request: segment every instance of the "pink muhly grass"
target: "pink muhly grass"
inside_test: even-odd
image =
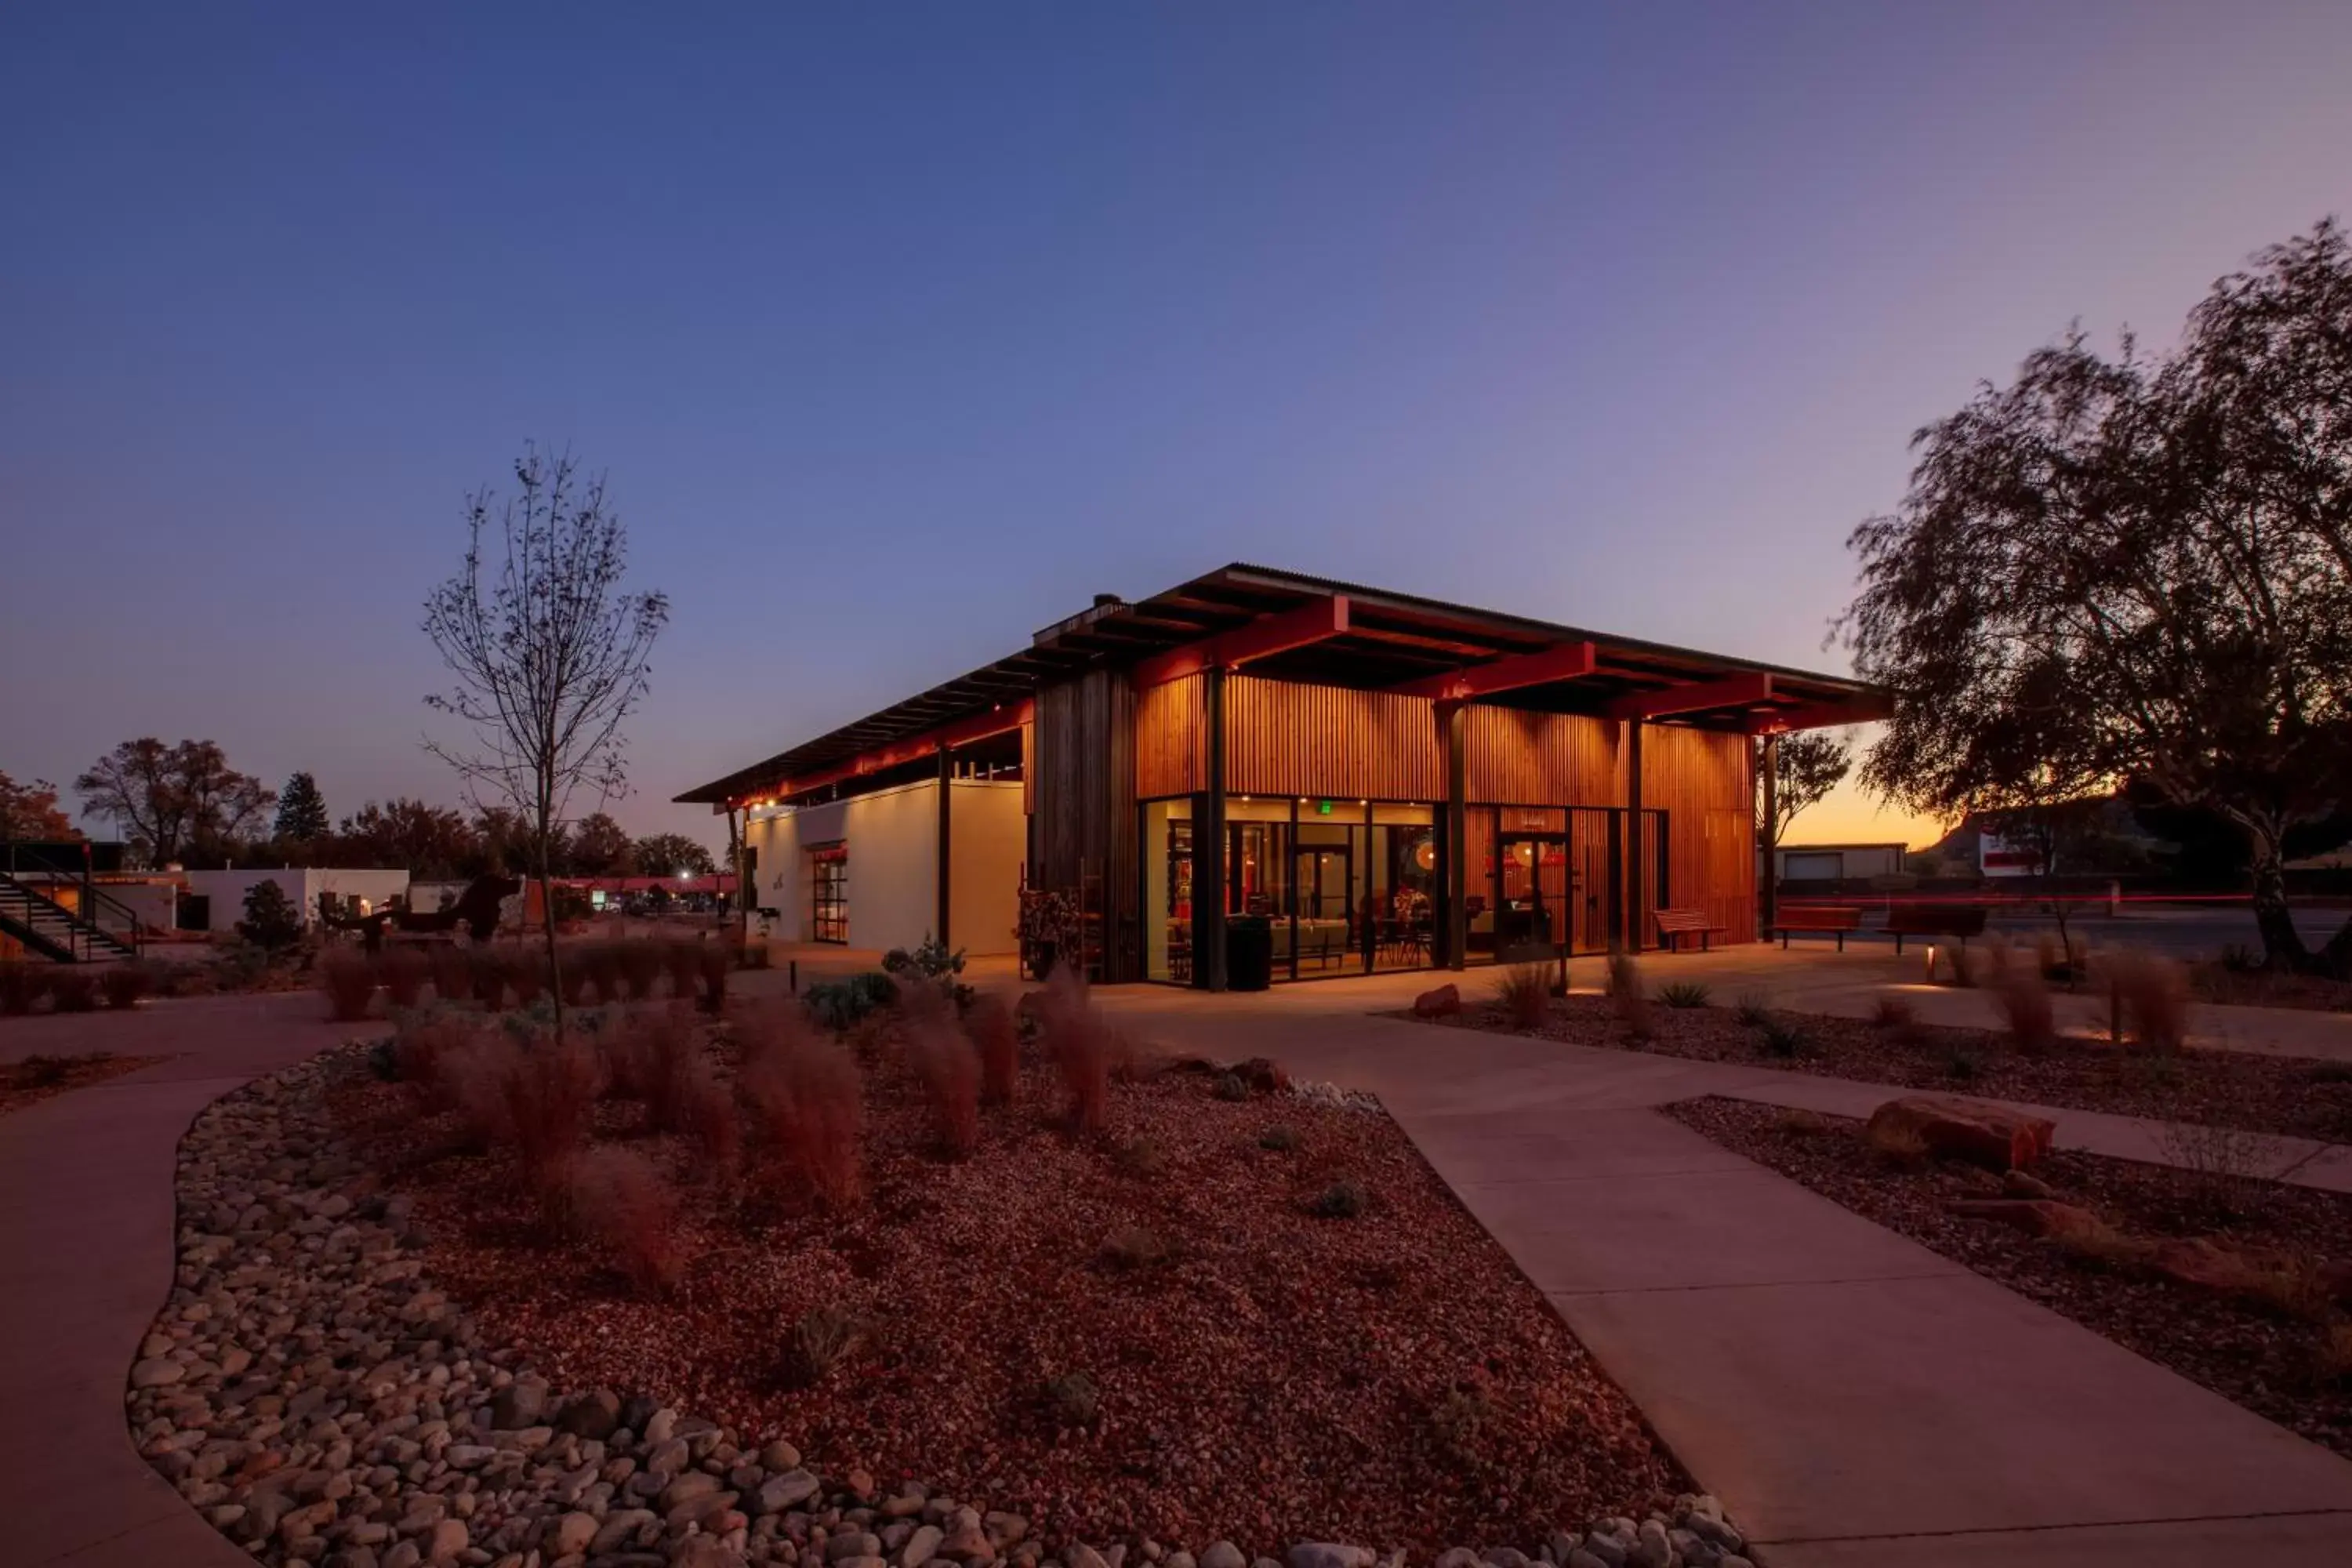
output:
[[[368,1016],[376,986],[375,967],[364,954],[347,949],[339,949],[327,953],[320,965],[320,986],[328,1002],[330,1019],[339,1022],[362,1021]]]
[[[667,1295],[682,1279],[687,1261],[677,1237],[677,1201],[671,1186],[643,1156],[618,1149],[598,1148],[572,1160],[567,1172],[568,1204],[577,1226],[607,1249],[638,1294],[657,1298]]]
[[[768,1161],[799,1176],[822,1201],[837,1207],[854,1203],[862,1191],[863,1088],[854,1058],[840,1047],[818,1041],[793,1007],[767,1009],[746,1027],[746,1049],[740,1080],[744,1097],[760,1125]]]
[[[445,1003],[454,1005],[470,998],[473,989],[471,966],[467,952],[450,942],[441,942],[429,946],[426,955],[436,998]]]
[[[1117,1042],[1102,1016],[1090,1003],[1084,983],[1066,968],[1058,968],[1047,988],[1041,1014],[1046,1045],[1059,1069],[1068,1096],[1072,1128],[1082,1134],[1098,1131],[1106,1121],[1112,1058]]]
[[[1011,1104],[1016,1097],[1020,1066],[1020,1044],[1018,1026],[1013,1012],[1000,997],[983,994],[974,999],[962,1018],[963,1028],[980,1058],[982,1100],[991,1104]]]
[[[504,962],[504,974],[517,1007],[528,1009],[535,1004],[547,990],[549,975],[544,952],[519,950],[507,953]]]
[[[618,981],[625,986],[627,997],[632,1002],[649,1000],[667,963],[665,946],[648,939],[617,941],[610,949]]]
[[[723,1010],[730,973],[735,966],[735,952],[729,943],[717,942],[704,942],[694,945],[703,992],[700,1005],[715,1016]]]
[[[379,958],[377,967],[389,1005],[398,1009],[410,1009],[419,1005],[431,967],[425,955],[409,947],[394,945],[387,948]]]
[[[979,1146],[981,1062],[971,1045],[948,1018],[922,1019],[913,1026],[909,1045],[913,1063],[923,1084],[941,1147],[951,1158],[966,1158]]]
[[[664,945],[661,954],[669,974],[673,997],[682,1000],[694,999],[700,973],[700,943],[689,941],[673,941]]]

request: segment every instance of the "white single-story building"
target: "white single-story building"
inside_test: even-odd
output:
[[[410,875],[405,869],[283,868],[268,869],[194,870],[184,873],[190,895],[208,900],[208,918],[202,929],[223,932],[234,931],[244,912],[245,898],[258,882],[274,881],[283,889],[306,926],[319,923],[321,894],[333,894],[350,915],[362,915],[382,910],[387,903],[408,896]]]
[[[864,949],[913,948],[941,929],[941,874],[946,878],[945,921],[951,944],[976,957],[1017,952],[1018,893],[1028,838],[1023,784],[1014,779],[960,778],[921,780],[829,802],[754,807],[744,830],[754,909],[774,911],[770,932],[781,941],[835,942]],[[948,789],[947,856],[940,855],[942,787]]]
[[[1905,872],[1907,846],[1900,842],[1885,843],[1803,844],[1775,847],[1777,878],[1780,882],[1850,882],[1899,876]]]

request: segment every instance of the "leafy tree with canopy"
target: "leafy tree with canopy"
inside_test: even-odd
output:
[[[337,857],[355,866],[407,869],[415,879],[432,881],[457,878],[478,854],[478,839],[473,826],[459,811],[407,797],[395,797],[380,805],[372,801],[343,819],[334,840]]]
[[[1864,677],[1893,686],[1901,705],[1863,768],[1865,784],[1917,809],[1947,816],[2074,798],[2137,780],[2166,805],[2215,811],[2246,835],[2257,925],[2270,966],[2352,974],[2352,921],[2315,954],[2292,921],[2283,872],[2289,837],[2340,813],[2352,791],[2352,249],[2333,220],[2258,256],[2248,270],[2221,279],[2195,310],[2176,352],[2149,358],[2127,336],[2113,359],[2096,353],[2078,329],[2027,360],[2010,386],[1984,385],[1964,409],[1919,431],[1909,489],[1899,509],[1854,531],[1863,586],[1839,624]]]
[[[276,795],[256,779],[228,767],[222,749],[215,742],[185,740],[172,747],[149,736],[121,743],[74,780],[85,816],[109,818],[155,866],[162,866],[199,853],[226,860],[238,838],[247,836],[276,801]]]
[[[542,910],[554,911],[551,881],[562,830],[573,794],[587,788],[606,800],[627,789],[623,724],[648,689],[651,648],[669,613],[663,594],[625,590],[626,532],[600,477],[584,477],[569,453],[551,459],[529,447],[514,465],[517,493],[499,501],[487,488],[467,499],[468,543],[460,570],[427,597],[423,625],[454,679],[449,689],[426,698],[429,706],[458,721],[467,736],[459,742],[427,741],[427,749],[455,769],[478,806],[495,805],[515,813],[525,835],[529,871],[540,883]],[[558,1037],[564,1024],[555,921],[550,918],[544,931]]]
[[[708,847],[682,834],[663,833],[639,837],[634,844],[632,857],[642,876],[706,876],[714,874],[718,868]]]
[[[565,859],[575,875],[593,877],[628,875],[634,864],[630,837],[609,814],[600,811],[583,818],[570,832]]]
[[[326,804],[311,773],[300,770],[291,774],[279,793],[274,838],[288,844],[314,844],[328,837],[331,826]]]
[[[40,778],[20,785],[5,773],[0,773],[0,840],[36,842],[62,842],[79,839],[83,836],[73,826],[69,816],[59,807],[57,785]]]

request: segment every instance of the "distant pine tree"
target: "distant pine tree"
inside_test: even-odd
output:
[[[281,840],[310,842],[327,837],[331,828],[328,808],[311,773],[298,771],[289,777],[280,794],[274,837]]]

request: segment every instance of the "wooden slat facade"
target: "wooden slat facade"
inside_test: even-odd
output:
[[[1137,801],[1209,791],[1205,676],[1191,676],[1136,692],[1124,671],[1102,668],[1040,692],[1026,771],[1033,804],[1031,878],[1037,885],[1076,890],[1089,871],[1100,878],[1106,980],[1139,978]],[[1429,699],[1231,674],[1223,676],[1227,794],[1441,803],[1446,799],[1444,745],[1437,705]],[[1718,941],[1753,941],[1756,930],[1750,744],[1743,735],[1654,724],[1643,731],[1643,808],[1664,813],[1667,888],[1643,900],[1643,907],[1700,908],[1724,928]],[[1468,866],[1491,865],[1491,817],[1480,806],[1622,807],[1627,799],[1626,724],[1614,720],[1471,704],[1464,714],[1465,800],[1471,811]]]
[[[1208,788],[1206,750],[1204,743],[1206,676],[1197,674],[1144,689],[1136,696],[1136,794],[1140,800],[1195,793]]]
[[[1234,674],[1225,678],[1226,789],[1234,795],[1289,795],[1435,803],[1445,797],[1444,757],[1431,700],[1391,693],[1300,684]]]

